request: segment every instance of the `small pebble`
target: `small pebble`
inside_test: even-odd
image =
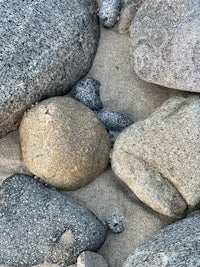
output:
[[[103,105],[100,99],[100,93],[99,89],[100,85],[100,82],[95,79],[91,78],[85,78],[81,80],[75,85],[74,92],[74,98],[82,103],[92,110],[99,110],[103,108]]]
[[[120,112],[116,112],[108,110],[100,110],[102,111],[95,112],[97,116],[102,123],[106,128],[106,129],[111,130],[116,132],[120,132],[135,122],[126,115]]]
[[[109,267],[109,266],[108,262],[104,259],[102,255],[89,251],[83,251],[79,256],[77,260],[77,267]]]
[[[119,16],[119,14],[121,6],[120,0],[103,0],[99,10],[99,14],[100,22],[107,28],[113,28],[116,23]]]
[[[119,233],[123,232],[124,228],[123,221],[123,217],[120,215],[114,214],[112,215],[105,220],[106,224],[110,230],[114,233]]]

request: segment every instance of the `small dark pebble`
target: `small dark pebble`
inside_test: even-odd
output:
[[[116,112],[108,110],[102,110],[100,111],[95,112],[97,116],[102,123],[106,128],[106,129],[117,132],[120,132],[135,122],[126,115],[120,112]]]
[[[106,28],[112,28],[116,24],[119,14],[121,6],[120,0],[103,0],[100,7],[99,11],[99,15],[100,21]]]
[[[106,224],[110,230],[114,233],[121,233],[124,229],[123,221],[123,217],[120,215],[114,214],[112,215],[105,220]]]
[[[82,79],[76,84],[74,88],[74,92],[73,97],[85,105],[92,110],[97,110],[97,111],[103,108],[103,105],[100,99],[100,93],[99,89],[100,85],[100,82],[95,79],[91,78],[85,78],[83,79]]]

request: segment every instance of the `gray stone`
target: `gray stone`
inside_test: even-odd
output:
[[[88,251],[83,251],[79,256],[77,260],[77,267],[109,267],[109,266],[106,260],[100,255],[96,253]]]
[[[200,260],[199,256],[200,250],[200,214],[196,214],[185,219],[175,223],[160,231],[153,236],[146,242],[132,251],[126,262],[122,267],[131,267],[135,266],[140,267],[187,267],[200,267]]]
[[[95,251],[101,246],[105,239],[106,235],[106,230],[102,223],[97,219],[91,211],[73,201],[69,196],[64,196],[52,188],[47,187],[37,180],[27,175],[16,174],[10,177],[3,182],[0,193],[0,250],[0,264],[8,266],[34,266],[38,264],[47,263],[57,264],[61,266],[67,266],[74,263],[79,254],[84,250],[90,250]]]
[[[102,110],[95,112],[95,113],[104,126],[109,130],[117,132],[120,132],[129,126],[134,123],[133,120],[126,115],[120,112],[116,112],[109,110]]]
[[[92,181],[105,170],[109,162],[110,142],[108,134],[105,128],[92,111],[75,99],[63,96],[50,98],[41,102],[25,114],[20,125],[20,138],[23,157],[25,164],[30,171],[34,174],[55,187],[70,190],[74,190],[84,186]]]
[[[17,128],[20,119],[24,111],[34,103],[42,99],[56,95],[62,95],[68,92],[71,87],[77,80],[86,75],[91,66],[97,47],[99,35],[99,26],[96,11],[97,13],[96,3],[92,0],[80,1],[76,0],[72,1],[68,0],[52,0],[44,1],[34,0],[32,1],[2,0],[0,8],[1,39],[0,56],[0,68],[1,72],[0,93],[0,136],[4,135],[8,132]]]
[[[119,233],[123,232],[124,229],[123,218],[122,216],[117,214],[114,214],[110,216],[105,220],[107,221],[105,221],[109,229],[114,233]]]
[[[186,0],[178,1],[170,0],[166,1],[160,0],[148,0],[150,1],[145,1],[138,11],[131,27],[131,55],[134,68],[139,77],[146,81],[172,88],[188,91],[196,92],[200,92],[200,86],[199,88],[200,78],[199,74],[200,68],[200,13],[199,15],[200,4],[200,0]]]
[[[119,15],[121,4],[121,0],[103,0],[101,3],[99,10],[99,14],[100,22],[107,28],[113,28],[116,23]]]
[[[200,203],[200,171],[199,167],[200,163],[200,156],[199,152],[200,146],[200,130],[199,126],[200,120],[200,98],[197,96],[185,97],[176,97],[167,101],[148,118],[129,127],[120,134],[115,143],[112,155],[112,167],[114,171],[130,188],[142,201],[157,211],[172,217],[179,217],[183,216],[186,209],[190,211],[197,208]]]
[[[92,110],[99,110],[103,108],[103,105],[100,98],[100,92],[99,88],[100,86],[100,82],[95,79],[91,78],[83,78],[85,79],[81,79],[75,86],[73,90],[73,96],[74,98],[82,103]]]

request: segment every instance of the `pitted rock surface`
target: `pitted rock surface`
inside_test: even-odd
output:
[[[108,134],[105,128],[95,115],[94,112],[78,101],[69,97],[61,96],[47,99],[41,102],[25,114],[20,125],[20,138],[23,157],[26,167],[34,174],[55,187],[69,190],[73,190],[84,186],[93,180],[105,170],[109,162],[110,142]]]
[[[60,266],[67,266],[74,263],[79,254],[85,250],[92,250],[96,251],[102,244],[106,236],[106,230],[102,223],[99,221],[91,211],[73,201],[70,197],[62,195],[54,189],[47,187],[37,180],[29,176],[17,174],[6,179],[3,183],[0,192],[0,260],[0,265],[24,267],[25,266],[33,266],[45,263],[47,264],[56,264]]]
[[[165,267],[198,267],[200,264],[199,254],[200,238],[200,214],[196,214],[178,222],[174,223],[167,227],[163,229],[151,237],[148,241],[136,248],[128,258],[126,262],[122,267],[131,267],[135,266],[140,267],[156,267],[160,266]]]
[[[200,17],[199,13],[200,5],[200,0],[188,0],[178,1],[170,0],[166,1],[158,0],[149,0],[144,2],[138,11],[131,27],[131,55],[134,68],[139,77],[146,81],[181,90],[196,92],[200,92],[199,86],[200,78],[199,74],[200,66]]]
[[[200,162],[200,156],[199,152],[200,144],[200,98],[197,96],[185,97],[176,97],[167,101],[148,118],[129,127],[120,134],[115,143],[112,155],[112,167],[114,171],[130,188],[141,200],[155,210],[166,215],[174,217],[179,217],[183,216],[186,209],[191,210],[195,209],[199,206],[200,200],[200,182],[199,178],[200,172],[199,166]]]
[[[18,126],[18,123],[24,111],[34,103],[45,98],[56,95],[62,95],[68,92],[72,85],[79,79],[87,73],[91,66],[95,55],[99,36],[99,26],[96,13],[97,9],[95,1],[91,0],[82,1],[76,0],[71,1],[67,0],[34,0],[32,1],[2,0],[0,6],[1,41],[0,54],[0,135],[1,137]]]

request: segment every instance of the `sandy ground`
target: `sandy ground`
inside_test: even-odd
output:
[[[123,233],[119,234],[108,233],[108,237],[99,252],[109,261],[111,267],[121,267],[126,258],[133,248],[144,241],[155,232],[174,221],[166,216],[160,215],[141,203],[133,193],[117,178],[109,167],[104,173],[93,182],[87,186],[79,190],[69,193],[73,198],[84,204],[89,208],[103,221],[108,216],[114,213],[123,215],[124,219],[125,229]],[[136,121],[144,119],[159,106],[164,101],[172,95],[182,93],[177,91],[159,87],[154,85],[148,84],[140,80],[134,72],[130,62],[129,53],[129,40],[128,36],[118,34],[116,30],[108,30],[101,27],[101,37],[97,54],[93,66],[89,72],[88,76],[96,78],[101,82],[101,97],[105,107],[117,111],[121,111],[126,113]],[[0,139],[0,182],[13,173],[28,173],[23,163],[20,147],[18,130]]]

